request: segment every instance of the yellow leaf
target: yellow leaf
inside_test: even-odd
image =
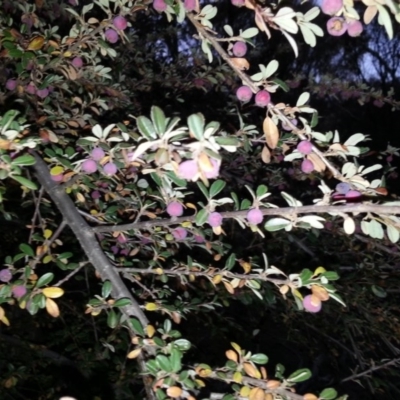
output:
[[[282,285],[279,290],[281,294],[285,295],[289,290],[289,286],[285,284],[286,285]]]
[[[62,288],[58,287],[49,287],[43,289],[42,292],[47,298],[57,298],[61,297],[64,293],[64,291]]]
[[[303,398],[305,400],[318,400],[318,397],[315,395],[311,393],[308,393],[304,395]]]
[[[190,203],[185,203],[185,206],[188,208],[195,209],[193,210],[197,211],[197,208],[194,204]]]
[[[238,356],[236,352],[232,350],[227,350],[225,354],[228,359],[232,361],[237,362],[238,360]]]
[[[204,381],[199,379],[195,379],[195,381],[199,387],[205,387],[205,385]],[[209,371],[211,370],[206,370]]]
[[[225,288],[230,294],[234,294],[234,288],[232,286],[229,282],[223,281],[223,283],[225,287]]]
[[[46,309],[49,315],[50,315],[55,318],[57,318],[60,314],[59,308],[58,307],[56,303],[50,298],[46,298]]]
[[[279,139],[279,133],[278,129],[276,125],[270,117],[266,117],[264,120],[263,125],[263,131],[266,138],[266,142],[268,146],[272,149],[276,149]]]
[[[262,379],[266,380],[267,378],[267,371],[265,367],[263,366],[260,367],[262,378]]]
[[[81,194],[83,193],[77,193],[76,196],[77,196],[77,200],[81,203],[85,203],[85,199],[83,195]]]
[[[251,389],[249,395],[249,399],[252,400],[264,400],[264,391],[260,388],[256,387],[256,388]]]
[[[180,397],[182,393],[182,389],[180,387],[176,386],[172,386],[168,388],[166,392],[167,392],[167,395],[172,398],[176,398]]]
[[[292,294],[301,300],[303,300],[303,297],[301,293],[296,289],[292,289]]]
[[[159,306],[155,303],[153,303],[149,302],[151,303],[146,303],[145,308],[148,311],[154,311],[159,309]]]
[[[272,394],[270,393],[266,393],[264,399],[265,400],[273,400],[274,398]]]
[[[251,270],[251,264],[248,262],[241,262],[240,264],[242,268],[243,268],[245,273],[249,273]]]
[[[314,277],[326,272],[325,268],[321,266],[319,266],[315,271],[313,275]]]
[[[44,237],[45,239],[49,239],[52,235],[53,231],[52,233],[52,230],[48,229],[45,229],[44,233]]]
[[[64,172],[64,168],[61,166],[56,166],[52,168],[51,167],[50,174],[53,176],[55,176],[63,173]]]
[[[44,37],[40,36],[37,36],[31,40],[27,48],[27,50],[29,50],[34,51],[39,50],[43,47],[44,41]]]
[[[271,159],[271,153],[267,146],[264,146],[261,154],[261,158],[263,162],[267,164],[270,163]]]
[[[147,325],[146,329],[147,335],[150,338],[154,336],[155,330],[154,326],[152,325]]]
[[[261,374],[259,370],[253,365],[250,363],[246,363],[243,363],[243,368],[247,375],[253,378],[259,379],[261,378]]]
[[[156,268],[156,270],[155,270],[158,275],[162,275],[163,273],[163,269],[161,268]]]
[[[241,70],[248,70],[250,66],[249,62],[244,58],[230,58],[231,62],[233,63],[235,67]]]
[[[128,353],[127,358],[132,359],[136,358],[140,355],[142,350],[141,348],[138,348]]]
[[[46,255],[43,259],[43,263],[46,264],[52,261],[53,259],[52,255]]]
[[[269,380],[266,385],[268,389],[275,389],[279,387],[280,385],[281,387],[281,382],[277,380]]]
[[[0,320],[5,316],[5,312],[3,308],[1,306],[0,308]]]
[[[222,227],[220,226],[216,227],[213,227],[212,229],[214,233],[214,234],[219,235],[223,232],[222,229]]]
[[[243,386],[240,390],[240,397],[248,398],[247,397],[249,396],[250,392],[250,388],[247,386]]]
[[[237,344],[235,342],[231,342],[231,346],[235,349],[238,354],[241,354],[241,347]]]
[[[311,288],[311,290],[314,296],[316,296],[319,300],[323,301],[327,301],[329,298],[330,297],[328,292],[325,288],[318,285],[312,285]]]
[[[199,166],[201,170],[205,172],[209,172],[213,171],[214,167],[206,153],[201,153],[198,159]]]
[[[67,58],[72,56],[72,53],[69,51],[65,51],[67,52],[64,52],[63,56]]]
[[[212,370],[208,369],[200,369],[198,373],[199,376],[205,378],[211,375],[212,374]]]
[[[222,279],[222,275],[216,275],[212,278],[212,282],[215,284],[219,284],[220,283]]]
[[[0,321],[6,325],[6,326],[10,326],[10,324],[8,318],[5,316],[3,316],[0,320]]]
[[[238,371],[236,371],[233,375],[233,381],[239,384],[241,383],[243,378],[242,374]]]

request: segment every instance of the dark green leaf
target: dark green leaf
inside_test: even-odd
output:
[[[221,180],[214,181],[210,188],[209,193],[210,198],[212,198],[219,194],[224,188],[226,184],[226,182]]]
[[[39,288],[49,284],[53,279],[54,278],[54,274],[50,272],[45,274],[39,278],[36,284],[36,288]]]
[[[137,118],[137,126],[140,133],[145,137],[150,140],[158,138],[157,137],[156,132],[154,127],[153,124],[150,119],[144,116],[141,116]]]
[[[21,184],[22,185],[32,190],[37,190],[37,185],[31,181],[26,178],[19,176],[11,176],[11,178],[15,180]]]
[[[160,354],[158,355],[157,355],[155,359],[159,368],[166,372],[172,372],[172,368],[169,358],[164,355]]]
[[[35,255],[34,251],[33,250],[30,245],[23,243],[22,242],[19,246],[19,249],[26,255],[31,256],[29,257],[34,257]]]
[[[130,318],[129,321],[131,326],[135,331],[137,334],[141,336],[145,336],[145,334],[142,326],[139,320],[135,318]]]
[[[304,369],[300,369],[291,374],[286,380],[292,383],[297,383],[302,382],[311,378],[312,375],[310,370],[306,368],[302,368]]]
[[[12,165],[26,166],[30,166],[35,164],[36,161],[35,160],[33,156],[27,154],[19,157],[18,157],[11,162]]]
[[[108,312],[107,320],[107,324],[110,328],[114,329],[117,326],[118,322],[118,316],[113,309]]]
[[[320,393],[319,398],[319,399],[324,400],[332,400],[336,398],[337,396],[337,392],[335,389],[331,388],[326,388]]]
[[[182,367],[181,364],[182,353],[176,348],[173,348],[171,352],[170,358],[171,368],[172,366],[172,371],[176,373],[180,371]]]
[[[131,300],[127,298],[122,298],[117,300],[116,300],[114,304],[112,305],[115,307],[123,307],[131,304]]]
[[[250,361],[251,361],[258,364],[266,364],[268,362],[268,358],[267,355],[260,353],[256,353],[258,354],[254,354],[250,357]]]
[[[197,213],[195,221],[198,226],[202,226],[207,220],[209,214],[208,213],[206,209],[202,209]]]
[[[102,286],[102,296],[103,298],[107,298],[110,294],[112,290],[112,285],[110,281],[105,281]]]

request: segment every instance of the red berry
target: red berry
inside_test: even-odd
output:
[[[14,296],[14,297],[19,298],[23,296],[27,293],[27,290],[25,286],[21,285],[17,285],[12,288],[12,292]]]
[[[43,99],[47,97],[49,93],[49,89],[47,88],[43,88],[45,89],[40,89],[36,91],[36,95],[40,98]]]

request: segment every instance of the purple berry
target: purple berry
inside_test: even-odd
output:
[[[356,37],[360,35],[363,31],[363,26],[361,22],[357,20],[353,20],[348,22],[347,31],[348,35],[352,37]]]
[[[92,192],[91,195],[92,199],[96,200],[100,198],[101,197],[101,193],[97,190],[96,190]]]
[[[128,240],[125,235],[121,234],[119,236],[118,234],[117,241],[117,242],[121,244],[125,244]]]
[[[187,230],[183,228],[180,227],[175,229],[172,232],[172,234],[176,240],[184,240],[187,236]]]
[[[269,93],[265,90],[261,90],[256,94],[255,99],[255,104],[260,107],[266,107],[270,102],[271,101],[271,97]]]
[[[76,68],[78,69],[82,67],[83,65],[83,59],[80,57],[75,57],[72,61],[72,65]]]
[[[104,173],[109,176],[115,175],[117,172],[117,167],[114,163],[110,162],[110,163],[105,164],[103,168]]]
[[[340,11],[343,6],[343,0],[322,0],[321,5],[321,9],[324,14],[330,15],[334,15],[339,11]]]
[[[3,282],[8,282],[12,279],[12,275],[11,271],[8,268],[0,270],[0,281]]]
[[[223,218],[221,214],[217,212],[213,212],[209,214],[207,221],[211,227],[217,227],[221,226]]]
[[[290,125],[285,122],[283,122],[282,125],[282,129],[286,130],[287,131],[292,131],[293,129]],[[290,122],[295,126],[297,126],[298,122],[298,120],[296,119],[291,119]]]
[[[261,223],[263,220],[263,215],[260,209],[256,208],[249,210],[246,217],[249,223],[253,225],[257,225]]]
[[[97,147],[93,149],[91,153],[91,157],[96,161],[100,161],[105,155],[105,154],[104,150],[100,147]]]
[[[47,88],[43,88],[45,89],[39,89],[36,91],[36,95],[40,98],[43,99],[47,97],[49,93],[49,89]]]
[[[182,204],[176,201],[173,201],[169,203],[166,210],[168,214],[172,217],[178,217],[182,215],[184,210]]]
[[[195,10],[196,8],[196,0],[184,0],[184,7],[187,12],[190,12]]]
[[[332,17],[334,18],[330,18],[327,22],[327,30],[330,35],[335,36],[340,36],[344,34],[346,32],[347,28],[347,24],[345,20],[341,17]]]
[[[21,285],[17,285],[12,288],[12,292],[14,296],[14,297],[19,298],[24,296],[27,292],[27,290],[25,286]]]
[[[301,168],[301,169],[303,173],[311,173],[314,169],[314,165],[311,160],[306,159],[302,161]]]
[[[306,311],[313,313],[316,313],[320,311],[322,307],[321,301],[317,298],[312,296],[313,295],[308,295],[304,297],[303,301],[303,305]]]
[[[113,24],[115,28],[121,30],[125,30],[127,27],[127,20],[122,16],[116,16],[113,20]]]
[[[195,242],[200,244],[205,242],[205,240],[203,236],[199,235],[194,235],[194,238]]]
[[[236,97],[237,97],[239,101],[246,102],[250,101],[253,95],[252,91],[251,90],[248,86],[242,86],[238,88],[236,92]]]
[[[17,80],[13,79],[9,79],[6,81],[6,85],[5,85],[7,89],[11,91],[15,89],[17,85]]]
[[[352,199],[361,197],[362,196],[360,192],[356,190],[351,190],[349,191],[345,194],[346,199],[347,198],[348,199],[352,198]]]
[[[82,170],[86,173],[90,174],[96,172],[97,170],[97,165],[95,161],[90,159],[86,159],[82,164]]]
[[[247,52],[247,46],[245,42],[240,41],[235,43],[232,49],[232,51],[235,57],[244,57]]]
[[[153,2],[153,6],[156,11],[161,12],[165,12],[167,8],[167,4],[166,4],[165,0],[154,0]]]
[[[178,171],[178,175],[182,178],[188,180],[193,180],[197,176],[199,171],[198,168],[197,162],[194,160],[187,160],[179,164]]]
[[[107,41],[113,44],[117,42],[119,39],[118,33],[114,30],[110,28],[105,31],[105,37]]]
[[[340,194],[347,194],[351,189],[351,185],[345,182],[340,182],[342,183],[337,184],[335,190],[336,188],[336,192]]]
[[[30,83],[25,87],[25,91],[30,94],[32,95],[36,94],[36,88],[34,84],[32,83]]]
[[[312,146],[311,142],[307,141],[301,141],[297,146],[297,150],[302,154],[307,155],[311,153],[312,151]]]

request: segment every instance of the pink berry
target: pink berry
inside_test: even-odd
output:
[[[61,173],[57,175],[51,175],[51,179],[55,182],[61,182],[63,179],[63,174]]]
[[[257,225],[261,223],[263,220],[263,215],[260,209],[256,208],[249,210],[246,217],[249,223],[253,225]]]
[[[117,241],[119,243],[124,244],[128,241],[125,235],[121,234],[119,236],[118,234]]]
[[[117,172],[117,167],[114,163],[110,162],[110,163],[105,164],[103,168],[104,173],[109,176],[115,175]]]
[[[184,210],[182,204],[176,201],[173,201],[169,203],[166,210],[168,214],[172,217],[177,217],[182,215]]]
[[[199,243],[204,243],[205,241],[204,237],[200,235],[194,235],[194,238],[195,242],[201,244]]]
[[[204,171],[204,174],[207,179],[214,179],[218,177],[219,175],[220,162],[212,158],[210,158],[210,161],[213,167],[213,169],[212,170]]]
[[[352,20],[348,22],[347,32],[349,36],[354,37],[356,37],[360,35],[363,31],[363,26],[361,22],[357,20]]]
[[[119,39],[118,33],[114,30],[110,28],[105,31],[105,37],[107,41],[113,44],[117,42]]]
[[[187,230],[183,228],[180,227],[175,229],[172,232],[172,234],[176,240],[184,240],[187,236]]]
[[[346,182],[342,182],[338,184],[337,183],[335,190],[340,194],[347,194],[350,190],[351,192],[351,185]]]
[[[316,313],[320,311],[322,307],[321,301],[317,298],[312,296],[313,295],[308,295],[304,297],[303,301],[303,305],[306,311],[313,313]]]
[[[156,11],[161,12],[165,12],[167,8],[167,4],[166,4],[165,0],[154,0],[153,2],[153,6]]]
[[[340,11],[343,6],[343,0],[322,0],[321,5],[321,9],[324,14],[331,15],[331,16],[336,14],[336,13]]]
[[[115,246],[111,246],[111,248],[110,248],[113,254],[115,254],[115,255],[119,253],[119,249],[120,250],[118,246],[114,245]]]
[[[286,130],[287,131],[292,131],[293,129],[290,125],[285,122],[283,122],[282,125],[282,129]],[[298,122],[298,120],[296,119],[291,119],[290,122],[295,126],[297,126]]]
[[[358,198],[362,196],[360,192],[356,190],[352,190],[348,191],[345,195],[345,197],[349,199],[350,198]]]
[[[95,161],[90,159],[86,159],[82,164],[82,170],[86,173],[90,174],[96,172],[97,170],[97,165]]]
[[[5,86],[6,86],[7,89],[11,91],[15,89],[17,85],[17,80],[13,79],[8,79]]]
[[[305,159],[302,163],[301,165],[301,169],[303,173],[311,173],[314,169],[314,165],[311,160]]]
[[[40,98],[43,99],[47,97],[49,93],[49,89],[47,88],[43,88],[45,89],[40,89],[36,91],[36,95]]]
[[[83,59],[80,57],[75,57],[72,61],[72,65],[76,68],[78,69],[82,67],[83,65]]]
[[[246,53],[247,51],[247,47],[246,43],[240,41],[235,43],[232,49],[232,51],[235,57],[243,57]]]
[[[312,146],[311,142],[305,140],[300,142],[299,143],[297,146],[297,150],[302,154],[307,155],[311,153],[312,151]]]
[[[91,153],[91,157],[96,161],[100,161],[105,155],[105,154],[104,150],[100,147],[97,147],[93,149]]]
[[[238,88],[236,92],[236,97],[237,97],[239,101],[246,102],[250,101],[253,95],[252,91],[251,90],[248,86],[242,86]]]
[[[91,195],[92,199],[96,200],[100,198],[101,197],[101,193],[97,190],[96,190],[92,192]]]
[[[184,3],[184,7],[187,12],[190,12],[195,10],[196,8],[196,0],[185,0]]]
[[[269,92],[268,92],[265,90],[261,90],[256,94],[255,99],[255,104],[260,107],[265,107],[270,103],[271,99]]]
[[[21,285],[17,285],[12,288],[12,292],[14,296],[14,297],[19,298],[23,296],[27,293],[27,290],[25,286]]]
[[[3,282],[8,282],[12,279],[12,275],[11,271],[8,268],[0,270],[0,281]]]
[[[113,24],[115,28],[121,30],[125,30],[127,27],[127,20],[122,16],[116,16],[113,20]]]
[[[199,171],[198,168],[197,162],[194,160],[187,160],[179,164],[178,171],[178,175],[182,178],[188,180],[193,180],[197,175]]]
[[[231,0],[232,5],[239,7],[241,7],[245,5],[245,0]]]
[[[217,227],[221,226],[223,218],[221,214],[217,212],[212,212],[208,217],[207,221],[211,227]]]
[[[36,88],[34,84],[32,83],[30,83],[25,87],[25,91],[30,94],[32,95],[36,94]]]
[[[334,18],[330,18],[327,22],[327,30],[330,35],[335,36],[340,36],[344,34],[346,32],[347,28],[347,24],[343,18],[339,17],[332,17]]]

